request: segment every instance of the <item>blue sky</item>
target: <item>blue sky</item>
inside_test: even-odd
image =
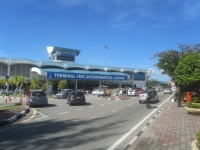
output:
[[[108,45],[107,56],[107,66],[126,67],[141,69],[152,69],[151,77],[160,81],[168,81],[170,77],[162,75],[160,70],[153,66],[158,61],[155,59],[151,59],[155,53],[173,49],[179,51],[178,44],[195,44],[200,43],[200,1],[196,0],[169,0],[165,1],[161,0],[0,0],[0,57],[11,58],[23,58],[41,61],[48,61],[49,59],[46,46],[53,46],[78,49],[82,51],[75,62],[88,65],[90,64],[106,66],[106,51],[104,47]]]

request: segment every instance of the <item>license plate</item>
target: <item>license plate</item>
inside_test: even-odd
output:
[[[79,98],[81,97],[76,97]]]

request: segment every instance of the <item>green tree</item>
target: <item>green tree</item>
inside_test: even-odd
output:
[[[59,80],[58,87],[60,90],[68,88],[68,84],[67,80],[61,80],[60,82]]]
[[[47,85],[52,85],[53,87],[53,82],[49,81],[47,82],[42,84],[41,89],[41,90],[46,91],[47,89]]]
[[[183,59],[179,62],[179,64],[176,69],[175,72],[175,81],[180,84],[184,86],[190,86],[199,85],[200,83],[200,54],[192,54],[188,55]]]
[[[192,54],[200,54],[200,42],[199,44],[191,45],[179,45],[179,47],[181,50],[182,51],[174,50],[168,50],[163,52],[157,53],[154,55],[152,59],[158,58],[158,62],[153,66],[155,66],[160,70],[162,70],[162,73],[165,74],[169,75],[174,81],[175,73],[176,72],[174,72],[180,61],[185,57]]]
[[[0,83],[2,89],[3,86],[5,89],[6,85],[6,79],[0,79]]]
[[[21,88],[25,85],[23,84],[27,83],[25,79],[21,74],[20,77],[19,75],[17,79],[20,87],[20,96],[21,94]]]
[[[15,76],[12,76],[13,83],[15,84],[18,89],[19,82],[18,81],[18,76],[14,75]]]
[[[15,84],[17,88],[20,87],[20,96],[21,94],[21,89],[22,87],[26,82],[25,78],[21,75],[19,76],[14,75],[13,77],[12,75],[13,83],[14,84]]]
[[[30,86],[29,87],[30,89],[34,89],[35,91],[35,87],[38,87],[39,81],[37,78],[33,77],[32,77]]]

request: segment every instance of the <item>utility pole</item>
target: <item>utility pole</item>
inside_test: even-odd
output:
[[[5,105],[6,107],[7,105],[7,101],[9,94],[9,83],[8,82],[9,76],[7,76],[9,75],[5,76],[6,82],[6,88],[7,86],[6,92]]]

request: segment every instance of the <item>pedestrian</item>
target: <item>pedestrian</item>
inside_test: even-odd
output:
[[[147,109],[151,109],[151,105],[149,104],[151,97],[150,91],[146,91],[145,95],[146,101],[146,105]]]

